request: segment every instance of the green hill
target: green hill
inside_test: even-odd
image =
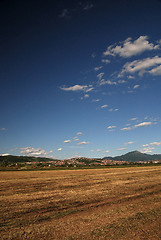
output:
[[[43,157],[38,157],[22,156],[18,156],[8,155],[6,156],[0,156],[0,162],[5,161],[12,163],[16,163],[29,162],[44,162],[55,161],[57,160]]]

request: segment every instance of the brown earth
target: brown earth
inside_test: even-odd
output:
[[[73,170],[35,171],[24,171],[0,172],[0,228],[0,235],[2,240],[14,240],[33,239],[37,240],[56,239],[60,240],[63,239],[105,239],[109,240],[136,239],[134,240],[145,239],[154,240],[161,239],[161,166],[154,166],[152,167],[138,167],[95,169]]]

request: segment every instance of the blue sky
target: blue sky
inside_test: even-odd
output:
[[[157,0],[113,1],[100,0],[91,1],[38,1],[1,1],[0,6],[1,33],[0,46],[0,64],[1,68],[0,75],[0,105],[1,109],[0,126],[0,154],[26,155],[51,157],[61,159],[80,156],[89,157],[100,157],[121,155],[134,150],[152,154],[161,152],[161,35],[160,31],[161,19],[161,1]]]

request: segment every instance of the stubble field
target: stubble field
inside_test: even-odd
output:
[[[43,171],[22,171],[0,172],[0,219],[0,238],[8,240],[14,239],[18,240],[29,239],[40,240],[53,239],[74,239],[108,239],[106,240],[116,239],[120,240],[125,239],[145,239],[154,240],[161,239],[161,166],[154,166],[152,167],[111,168],[101,169],[65,170]]]

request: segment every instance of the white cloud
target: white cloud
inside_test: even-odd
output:
[[[123,131],[128,131],[132,129],[131,127],[126,127],[119,130]]]
[[[128,149],[126,148],[120,148],[115,150],[119,151],[122,151]]]
[[[161,65],[157,67],[152,69],[152,70],[149,71],[150,74],[155,75],[161,75]]]
[[[122,84],[127,82],[124,80],[120,80],[119,79],[118,83]]]
[[[85,10],[89,10],[95,6],[92,4],[87,3],[84,7],[83,9]]]
[[[144,148],[140,150],[142,153],[152,153],[152,150],[155,148],[148,147],[146,148]]]
[[[8,129],[4,128],[1,128],[0,130],[2,131],[6,131]]]
[[[148,122],[142,122],[138,124],[131,126],[122,128],[119,130],[124,131],[126,131],[134,129],[140,127],[144,127],[149,126],[153,124],[158,124],[151,121]],[[129,120],[134,121],[136,120],[136,118],[132,118]],[[130,125],[128,124],[126,124],[126,126]]]
[[[107,108],[109,106],[107,105],[103,105],[101,106],[102,110],[103,108]]]
[[[120,109],[115,108],[117,109],[109,109],[110,112],[115,111],[115,112],[119,110]]]
[[[75,141],[79,141],[79,139],[78,138],[74,138]]]
[[[135,77],[130,75],[126,78],[130,79],[134,79]]]
[[[140,152],[145,153],[152,153],[152,150],[148,149],[141,149]]]
[[[117,127],[118,126],[108,126],[107,129],[113,129]]]
[[[125,145],[129,145],[135,143],[132,141],[128,141],[130,142],[125,143]]]
[[[62,148],[58,148],[57,151],[62,151]]]
[[[102,85],[108,84],[109,85],[117,85],[117,82],[112,81],[108,80],[101,79],[99,83],[100,87]]]
[[[50,150],[49,152],[47,152],[43,149],[40,148],[36,149],[32,147],[26,147],[24,148],[18,148],[20,149],[20,153],[23,154],[33,156],[46,156],[54,151]]]
[[[84,133],[81,132],[77,132],[77,135],[82,135]]]
[[[103,151],[106,153],[107,153],[111,152],[108,150]]]
[[[93,90],[95,88],[88,86],[90,87],[86,89],[85,92],[89,92]]]
[[[97,75],[97,76],[100,81],[104,75],[104,73],[102,72]]]
[[[94,54],[93,52],[91,55],[92,58],[95,58],[96,56],[95,52]]]
[[[85,86],[77,85],[73,85],[75,86],[67,87],[60,87],[61,90],[68,91],[81,91],[88,92],[93,90],[93,88],[90,84],[90,86],[84,85]]]
[[[121,44],[117,45],[110,45],[107,49],[103,54],[104,56],[108,56],[109,55],[114,56],[118,55],[122,57],[126,58],[140,54],[144,52],[144,51],[148,51],[155,50],[159,48],[159,44],[155,45],[147,40],[148,38],[148,36],[140,36],[139,38],[132,42],[132,38],[128,38],[124,41],[119,43]]]
[[[65,140],[64,143],[70,143],[72,141],[70,140]]]
[[[148,71],[145,71],[150,68],[155,67],[159,64],[161,64],[161,57],[156,56],[152,58],[146,58],[142,60],[136,60],[129,63],[128,61],[125,65],[124,65],[120,75],[121,77],[124,73],[128,73],[133,74],[137,72],[138,72],[140,76],[141,75],[146,72]],[[148,72],[149,73],[155,75],[159,75],[160,73],[160,66],[158,67],[153,69],[149,71]]]
[[[149,144],[152,146],[157,146],[161,145],[161,142],[154,142]]]
[[[60,15],[58,16],[61,18],[68,18],[69,17],[69,13],[68,9],[63,9]]]
[[[134,118],[129,119],[130,121],[134,121],[138,119],[134,117]]]
[[[101,100],[99,99],[93,99],[92,102],[99,102]]]
[[[140,85],[136,85],[132,88],[135,89],[137,88],[140,87]]]
[[[148,144],[145,144],[141,146],[145,147],[148,147],[150,145]]]
[[[96,71],[100,71],[98,70],[102,69],[103,66],[98,66],[100,67],[95,67],[94,70]]]
[[[95,151],[100,152],[102,151],[102,149],[98,149]]]
[[[104,63],[108,64],[109,62],[110,64],[110,60],[106,59],[105,59],[100,60]]]
[[[140,123],[136,125],[134,125],[135,128],[140,127],[142,127],[152,125],[152,122],[143,122],[141,123]]]
[[[83,141],[76,144],[80,145],[84,145],[89,144],[89,142]]]

